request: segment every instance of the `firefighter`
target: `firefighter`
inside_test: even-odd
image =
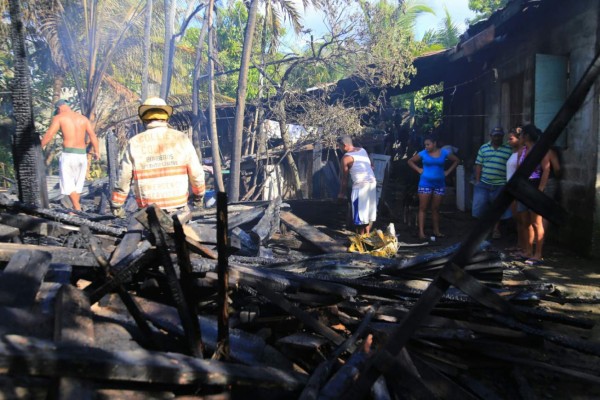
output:
[[[138,114],[147,129],[129,140],[122,158],[120,178],[113,189],[111,207],[114,215],[122,218],[126,216],[123,207],[132,184],[134,196],[140,208],[153,204],[170,213],[187,209],[189,193],[189,186],[191,186],[194,207],[198,208],[202,207],[205,190],[204,172],[194,148],[187,135],[169,127],[167,122],[172,114],[173,108],[162,99],[157,97],[150,97],[138,108]]]

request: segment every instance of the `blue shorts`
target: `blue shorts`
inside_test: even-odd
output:
[[[480,182],[474,186],[472,213],[473,217],[480,218],[488,209],[494,200],[503,189],[504,185],[492,185]],[[507,208],[501,217],[502,220],[512,218],[511,208]]]
[[[445,195],[445,187],[437,188],[421,186],[418,186],[418,194],[432,194],[436,195],[441,196]]]

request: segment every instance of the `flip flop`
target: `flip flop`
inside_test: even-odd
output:
[[[432,235],[435,236],[437,238],[445,238],[446,236],[445,234],[441,233],[437,234]]]

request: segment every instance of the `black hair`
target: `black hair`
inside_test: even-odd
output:
[[[437,145],[438,141],[439,141],[437,136],[433,134],[429,134],[424,137],[423,142],[427,140],[429,140]]]
[[[541,130],[538,129],[535,125],[531,124],[527,125],[522,128],[522,135],[525,135],[529,137],[532,142],[537,142],[541,134]]]

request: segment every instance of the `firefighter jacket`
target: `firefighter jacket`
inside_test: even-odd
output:
[[[132,183],[133,190],[138,206],[143,207],[154,204],[163,209],[171,209],[186,206],[188,199],[188,178],[194,196],[203,196],[205,192],[204,172],[191,142],[184,133],[171,129],[167,125],[166,121],[153,121],[148,125],[148,129],[130,139],[121,161],[120,177],[113,191],[112,198],[112,208],[118,208],[124,205]]]

